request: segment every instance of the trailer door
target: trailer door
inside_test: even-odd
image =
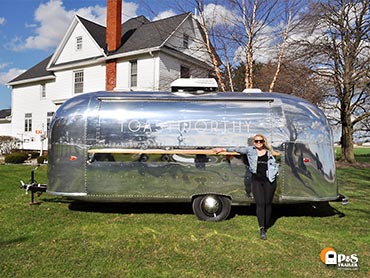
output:
[[[335,169],[334,150],[332,134],[329,124],[325,116],[320,109],[310,103],[287,98],[283,103],[286,125],[283,131],[287,139],[284,143],[284,164],[281,170],[281,178],[282,182],[281,191],[281,199],[286,202],[309,201],[327,201],[336,199],[338,192]]]

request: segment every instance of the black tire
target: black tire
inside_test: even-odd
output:
[[[192,205],[193,211],[199,220],[206,221],[214,221],[212,222],[222,221],[228,218],[231,210],[231,200],[225,196],[213,195],[202,195],[194,198]]]
[[[170,156],[167,154],[165,154],[161,156],[161,161],[164,161],[169,162],[170,160]]]
[[[149,158],[146,154],[141,154],[139,158],[139,161],[142,162],[147,162]]]

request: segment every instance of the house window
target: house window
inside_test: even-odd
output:
[[[181,65],[180,72],[180,78],[190,78],[190,69],[188,67],[182,66]]]
[[[76,94],[81,93],[83,92],[84,74],[83,70],[78,70],[80,71],[75,71],[73,72],[74,76],[74,93]]]
[[[76,51],[78,51],[82,50],[83,45],[82,36],[78,36],[77,38],[76,36]]]
[[[25,116],[25,132],[31,132],[32,130],[32,113],[26,113]]]
[[[46,85],[45,84],[41,84],[40,93],[41,99],[47,98],[46,97]]]
[[[130,86],[133,87],[137,87],[137,60],[132,60],[134,61],[130,61]]]
[[[53,116],[54,114],[54,112],[47,112],[47,123],[46,121],[47,125],[47,133],[49,133],[50,124]]]
[[[189,35],[185,34],[183,34],[183,46],[186,50],[189,46]]]

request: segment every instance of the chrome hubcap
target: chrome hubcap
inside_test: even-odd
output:
[[[220,203],[219,202],[216,198],[211,196],[207,196],[203,201],[202,206],[203,211],[207,212],[209,214],[215,214],[218,210],[219,212],[220,207]]]

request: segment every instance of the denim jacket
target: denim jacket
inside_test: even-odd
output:
[[[251,173],[256,174],[257,172],[257,164],[258,156],[257,149],[253,146],[251,147],[232,148],[228,148],[225,150],[232,152],[237,152],[241,154],[246,154],[248,158],[249,164],[249,168],[251,172]],[[268,166],[267,175],[266,175],[270,182],[273,182],[278,174],[278,165],[274,157],[269,150],[265,150],[267,151],[268,159]]]

